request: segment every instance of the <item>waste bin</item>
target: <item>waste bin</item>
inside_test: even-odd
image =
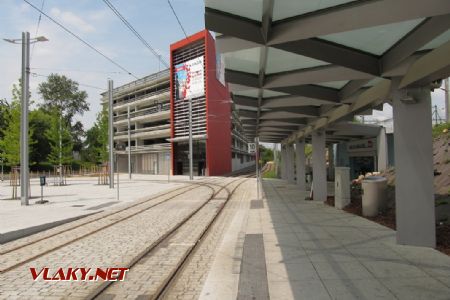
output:
[[[372,217],[378,215],[379,211],[385,207],[387,194],[386,195],[387,187],[387,181],[385,177],[379,176],[369,176],[362,180],[362,189],[363,193],[362,198],[362,212],[363,216]]]

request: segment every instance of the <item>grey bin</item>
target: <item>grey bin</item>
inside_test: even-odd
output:
[[[379,176],[369,176],[362,180],[362,188],[363,192],[362,199],[362,212],[363,216],[372,217],[377,216],[380,210],[384,208],[386,204],[387,190],[387,181],[385,177]]]

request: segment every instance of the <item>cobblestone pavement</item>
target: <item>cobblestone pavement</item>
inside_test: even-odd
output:
[[[93,216],[88,219],[66,226],[64,230],[70,231],[61,231],[61,229],[53,230],[40,234],[37,234],[28,240],[35,240],[32,244],[25,245],[15,251],[6,253],[2,253],[2,260],[0,263],[0,271],[10,268],[19,262],[22,262],[62,246],[70,242],[78,239],[112,225],[118,221],[128,218],[144,210],[148,209],[165,201],[178,194],[188,191],[191,187],[172,192],[160,197],[154,198],[150,201],[142,202],[134,206],[129,206],[126,210],[110,212],[97,216]],[[53,231],[60,234],[53,235],[49,233]],[[8,245],[6,249],[12,249],[12,246]],[[23,241],[19,242],[23,245]]]
[[[181,221],[187,217],[194,210],[199,208],[212,194],[211,188],[199,187],[143,212],[131,217],[126,220],[104,229],[31,261],[13,270],[0,274],[0,299],[28,299],[84,298],[88,296],[103,283],[97,282],[72,281],[68,282],[60,281],[47,282],[42,280],[32,281],[29,267],[43,268],[48,267],[54,270],[58,268],[81,267],[95,268],[122,267],[129,266],[135,257],[139,256]],[[223,179],[224,183],[230,179]],[[213,189],[218,191],[218,186]]]
[[[177,271],[178,267],[183,261],[208,227],[226,201],[230,191],[239,184],[243,180],[237,180],[227,186],[227,190],[223,190],[217,194],[214,198],[203,207],[191,218],[172,236],[166,241],[140,260],[135,266],[133,266],[127,276],[127,280],[122,282],[116,282],[107,288],[99,299],[110,299],[137,298],[142,297],[146,299],[150,299],[156,297],[161,291],[168,279]]]
[[[248,181],[239,188],[240,192],[233,195],[222,213],[218,218],[195,252],[191,256],[188,262],[180,272],[175,282],[171,285],[170,289],[164,296],[165,299],[198,299],[200,295],[212,264],[217,254],[218,246],[223,241],[224,234],[231,224],[237,211],[248,209],[249,201],[243,201],[249,199],[254,183],[253,181]],[[235,273],[239,275],[240,257],[242,253],[242,249],[236,249],[234,258],[236,262],[235,267]]]
[[[149,198],[145,198],[134,202],[125,204],[84,218],[43,231],[33,235],[16,240],[0,246],[0,254],[5,254],[5,252],[9,251],[16,248],[26,246],[37,241],[74,228],[99,219],[103,218],[127,208],[144,203],[148,203],[149,200],[157,200],[161,197],[166,195],[169,196],[175,194],[176,191],[183,191],[192,188],[191,186],[184,186],[179,188],[159,193]]]

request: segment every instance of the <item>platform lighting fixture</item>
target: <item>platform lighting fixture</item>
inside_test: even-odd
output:
[[[28,122],[29,104],[29,86],[30,64],[30,45],[39,42],[45,42],[49,40],[46,37],[42,36],[31,38],[29,32],[22,32],[22,39],[2,39],[9,43],[22,45],[22,69],[21,112],[21,119],[20,126],[21,130],[20,135],[20,169],[21,191],[21,205],[29,205],[29,188],[28,184],[29,180],[29,151],[28,147],[29,143],[28,138],[28,130],[29,126]]]

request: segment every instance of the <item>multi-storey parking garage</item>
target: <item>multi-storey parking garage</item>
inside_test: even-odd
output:
[[[169,171],[169,161],[170,145],[167,140],[170,136],[170,96],[169,87],[170,83],[168,70],[165,70],[113,89],[113,102],[115,135],[114,140],[119,149],[124,149],[118,152],[119,158],[119,170],[125,173],[128,169],[128,141],[130,138],[131,156],[131,171],[134,173],[167,174]],[[102,102],[107,103],[107,94],[103,94]]]

